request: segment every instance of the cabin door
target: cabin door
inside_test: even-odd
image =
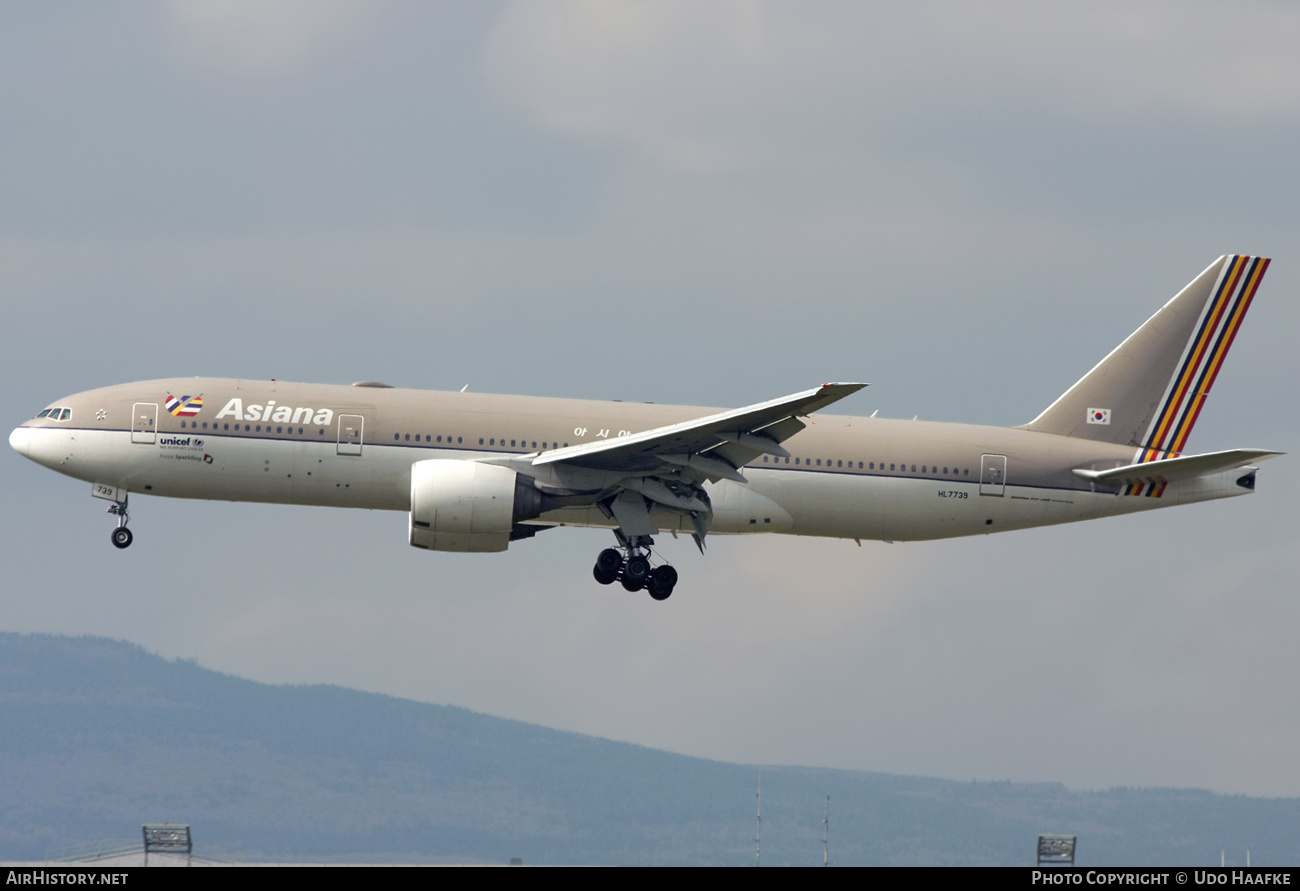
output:
[[[360,415],[341,414],[338,420],[337,454],[357,456],[362,454],[364,426],[364,417]]]
[[[996,496],[1000,497],[1004,496],[1007,458],[1002,455],[987,455],[982,455],[980,485],[980,495]]]
[[[155,443],[158,417],[158,405],[154,403],[134,403],[132,412],[131,443],[151,444]]]

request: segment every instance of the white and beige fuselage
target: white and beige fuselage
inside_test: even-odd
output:
[[[14,431],[9,441],[21,454],[66,475],[125,492],[184,498],[281,503],[410,511],[412,466],[422,460],[502,461],[629,435],[714,414],[717,409],[677,406],[263,381],[187,378],[126,384],[83,392],[59,401],[63,419],[36,418]],[[1077,469],[1104,471],[1133,463],[1134,448],[1020,429],[817,414],[806,419],[806,427],[783,443],[788,456],[763,454],[741,468],[745,482],[722,479],[707,483],[714,513],[708,531],[723,534],[772,532],[857,539],[918,540],[988,533],[1078,520],[1247,493],[1240,468],[1172,483],[1157,497],[1125,497],[1073,473]],[[595,504],[558,507],[525,522],[535,525],[617,526]],[[693,531],[680,512],[653,510],[654,524],[664,531]],[[201,395],[201,408],[181,417],[166,410],[169,397]]]
[[[82,392],[51,405],[11,434],[11,446],[36,462],[87,482],[120,518],[112,543],[128,547],[127,493],[409,511],[409,542],[416,547],[452,551],[499,551],[547,526],[575,525],[613,528],[622,551],[602,551],[593,572],[597,580],[668,597],[677,572],[648,564],[654,534],[688,532],[702,548],[708,534],[772,533],[897,541],[954,537],[1062,523],[1253,492],[1257,462],[1278,453],[1250,448],[1187,456],[1184,446],[1269,262],[1265,258],[1231,254],[1217,260],[1033,421],[1013,429],[821,414],[822,410],[865,385],[838,382],[734,410],[398,389],[368,382],[349,386],[203,378],[147,381]]]

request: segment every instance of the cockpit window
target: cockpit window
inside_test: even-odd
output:
[[[45,409],[36,416],[37,419],[43,418],[47,417],[51,413],[52,409]]]
[[[56,407],[43,410],[35,417],[38,419],[45,418],[57,421],[70,419],[71,415],[71,408]]]

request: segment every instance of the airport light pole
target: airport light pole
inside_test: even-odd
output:
[[[184,853],[186,857],[186,867],[192,864],[192,838],[189,824],[144,824],[142,828],[144,845],[144,865],[148,867],[148,856],[151,851],[166,853]]]

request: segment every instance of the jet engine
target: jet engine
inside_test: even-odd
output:
[[[531,536],[533,527],[517,527],[522,521],[538,517],[542,511],[542,494],[531,479],[505,467],[468,460],[429,459],[412,464],[411,483],[410,542],[412,546],[434,550],[462,552],[497,552],[506,550],[510,540]]]

